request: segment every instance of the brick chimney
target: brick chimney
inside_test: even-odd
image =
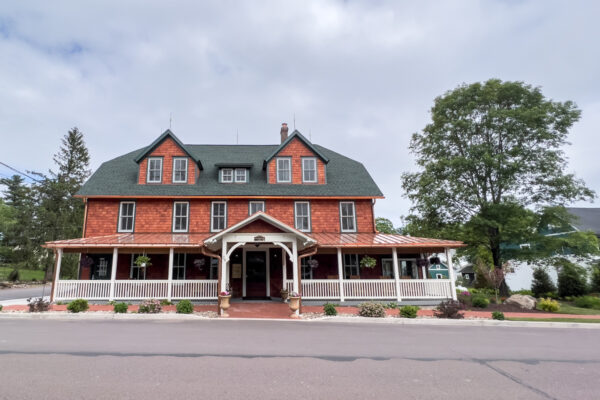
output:
[[[288,128],[287,123],[282,123],[281,132],[280,130],[281,139],[281,143],[283,143],[288,137]]]

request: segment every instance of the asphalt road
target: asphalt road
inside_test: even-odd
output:
[[[71,321],[1,319],[0,324],[0,399],[197,399],[210,398],[243,399],[522,399],[600,399],[600,351],[598,330],[572,329],[489,327],[409,326],[381,324],[212,320],[183,321]]]
[[[50,294],[51,284],[46,284],[45,288],[41,285],[32,286],[27,288],[20,288],[0,289],[0,301],[16,299],[21,299],[33,297],[38,297],[42,296],[42,291],[46,297]]]

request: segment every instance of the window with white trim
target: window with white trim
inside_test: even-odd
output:
[[[186,273],[186,253],[174,253],[173,268],[173,280],[184,280]]]
[[[97,274],[99,278],[105,278],[107,277],[108,269],[108,260],[105,258],[100,258],[98,264],[98,272]]]
[[[317,163],[316,158],[302,158],[302,172],[303,182],[312,183],[317,183]]]
[[[247,181],[247,169],[243,168],[236,168],[235,171],[235,182],[238,183],[246,183]]]
[[[130,279],[139,280],[145,280],[146,276],[146,271],[147,267],[142,267],[135,264],[135,259],[142,254],[132,254],[131,256],[130,275]]]
[[[344,254],[344,279],[349,279],[355,276],[360,276],[359,265],[359,259],[358,254]]]
[[[119,210],[119,215],[118,232],[134,232],[135,208],[135,202],[124,201],[120,203]]]
[[[162,180],[162,164],[163,158],[148,158],[148,162],[147,183],[160,183]]]
[[[303,202],[295,202],[295,228],[301,231],[310,232],[311,227],[310,226],[310,206],[309,202],[301,201]]]
[[[212,280],[216,280],[218,279],[218,275],[219,261],[217,258],[210,258],[210,266],[209,279]]]
[[[213,232],[220,231],[226,228],[226,202],[222,201],[213,201],[211,207],[211,231]]]
[[[444,279],[444,276],[443,275],[438,273],[437,275],[436,273],[436,279]]]
[[[249,215],[252,215],[257,212],[264,212],[265,210],[265,202],[263,201],[250,201],[249,204]]]
[[[232,183],[234,180],[233,169],[231,168],[225,168],[221,169],[221,182],[224,183]]]
[[[277,182],[281,182],[285,183],[287,182],[291,182],[291,158],[288,157],[284,158],[276,158],[277,164]]]
[[[306,257],[301,259],[301,279],[313,279],[313,269],[310,264],[308,260],[312,260],[312,257]]]
[[[409,278],[416,279],[418,278],[417,274],[418,274],[416,266],[416,260],[410,259],[412,260],[399,260],[400,264],[399,266],[400,268],[400,274],[402,278]]]
[[[355,232],[356,230],[355,211],[355,207],[354,202],[340,202],[340,214],[341,232]]]
[[[387,278],[393,278],[393,261],[394,260],[386,258],[382,259],[382,276],[386,277]]]
[[[189,202],[174,202],[173,213],[173,232],[188,232],[189,212]]]
[[[187,183],[188,158],[173,158],[173,174],[172,179],[173,183]]]

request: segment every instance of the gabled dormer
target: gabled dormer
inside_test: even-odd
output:
[[[326,183],[326,165],[329,161],[314,145],[297,130],[288,136],[288,131],[287,124],[283,123],[281,130],[281,145],[271,154],[264,160],[263,167],[267,172],[268,183],[273,184],[303,184],[310,185]]]
[[[194,184],[199,171],[202,170],[202,165],[199,159],[187,149],[185,145],[168,129],[137,156],[135,160],[139,166],[138,179],[138,184]]]

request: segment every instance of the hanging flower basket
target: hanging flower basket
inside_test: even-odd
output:
[[[83,267],[89,267],[93,264],[93,260],[92,258],[88,256],[83,256],[80,262],[80,265]]]
[[[198,258],[200,259],[196,259],[193,261],[194,267],[195,265],[198,269],[202,269],[202,268],[205,264],[205,259],[203,258]]]
[[[360,263],[360,267],[363,268],[374,268],[376,265],[376,260],[373,258],[369,256],[365,256],[361,259]]]
[[[308,259],[308,265],[313,269],[317,268],[319,265],[319,264],[318,260],[314,259],[310,259],[309,261]]]
[[[440,264],[440,258],[438,257],[431,257],[429,260],[430,263],[434,265]]]
[[[141,255],[137,257],[134,262],[136,266],[141,267],[147,267],[152,265],[150,261],[151,261],[150,257],[149,257],[145,255]]]
[[[423,267],[428,265],[428,260],[424,258],[420,258],[419,260],[418,258],[416,262],[418,267]]]

